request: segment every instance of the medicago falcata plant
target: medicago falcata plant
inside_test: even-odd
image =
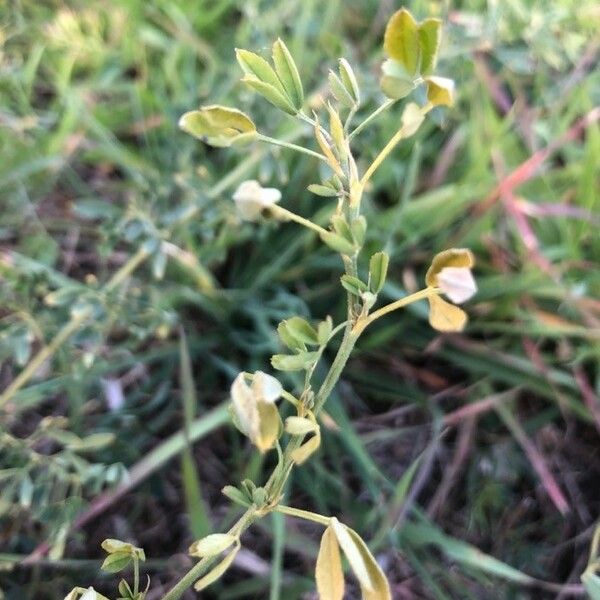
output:
[[[281,206],[282,194],[276,188],[265,188],[253,180],[243,182],[232,196],[241,219],[249,221],[291,221],[316,233],[327,247],[340,255],[345,270],[340,282],[347,295],[347,320],[336,324],[328,316],[316,324],[292,315],[278,325],[278,334],[287,352],[272,356],[271,365],[275,370],[304,372],[303,389],[287,391],[275,377],[262,371],[238,374],[231,387],[231,411],[234,424],[261,453],[276,452],[277,464],[267,481],[261,485],[247,479],[236,487],[229,485],[222,492],[245,510],[228,532],[211,534],[193,543],[189,554],[200,559],[162,599],[177,600],[191,586],[201,591],[225,574],[242,545],[242,534],[258,520],[273,512],[309,520],[324,526],[315,572],[316,586],[321,600],[342,600],[344,593],[343,554],[366,600],[383,600],[392,598],[386,577],[359,534],[333,516],[322,515],[284,504],[285,486],[292,470],[307,461],[321,444],[320,416],[360,336],[369,325],[392,312],[425,298],[429,302],[429,324],[439,331],[460,331],[468,320],[465,312],[457,306],[477,292],[471,270],[475,260],[468,249],[450,249],[434,256],[422,290],[375,309],[379,294],[385,284],[389,258],[385,252],[377,252],[368,258],[368,277],[360,279],[367,222],[361,211],[363,195],[374,173],[400,142],[414,135],[432,109],[453,104],[454,86],[451,80],[434,75],[441,36],[441,20],[430,18],[418,23],[405,8],[393,14],[386,28],[383,48],[387,56],[382,68],[381,88],[388,99],[358,124],[354,123],[360,104],[360,89],[350,62],[340,58],[337,71],[329,71],[329,100],[321,102],[319,112],[305,113],[305,94],[297,66],[282,39],[272,45],[272,64],[252,51],[238,49],[235,54],[244,74],[243,81],[276,108],[309,125],[317,145],[309,148],[262,134],[248,115],[237,109],[216,105],[204,106],[181,116],[180,128],[209,145],[221,148],[263,142],[305,154],[325,164],[329,176],[307,188],[312,193],[331,200],[332,214],[327,229]],[[419,101],[406,101],[397,130],[371,163],[362,172],[352,152],[361,132],[375,123],[377,117],[414,92]],[[123,579],[119,585],[119,599],[144,600],[147,592],[140,587],[139,564],[144,558],[143,550],[117,540],[106,540],[102,546],[109,554],[102,568],[117,573],[133,562],[134,578],[132,586]],[[316,367],[334,337],[342,336],[334,360],[322,381],[316,381]],[[107,599],[91,588],[76,588],[66,597],[70,600]],[[277,401],[290,405],[292,414],[284,418]]]

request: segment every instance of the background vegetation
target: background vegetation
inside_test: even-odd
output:
[[[242,107],[266,130],[297,139],[311,134],[241,87],[233,47],[265,49],[280,35],[287,41],[315,103],[328,69],[344,55],[359,71],[366,113],[377,95],[383,27],[398,4],[390,1],[130,0],[111,2],[9,0],[0,7],[0,367],[0,566],[0,594],[9,599],[58,599],[77,583],[111,591],[113,581],[98,574],[101,539],[118,536],[145,547],[154,600],[191,564],[185,550],[195,538],[235,518],[219,489],[270,467],[231,426],[225,409],[231,378],[240,370],[264,369],[278,346],[275,325],[289,314],[344,319],[338,260],[311,234],[290,225],[239,223],[230,199],[240,180],[254,178],[283,190],[283,203],[303,214],[327,217],[326,201],[305,191],[315,180],[315,160],[262,146],[224,152],[203,146],[176,129],[179,115],[206,102]],[[295,475],[287,493],[303,506],[336,516],[365,534],[400,598],[565,598],[583,595],[580,582],[600,505],[600,280],[599,193],[600,133],[599,9],[594,0],[414,2],[407,7],[419,18],[436,14],[446,21],[440,72],[457,80],[458,104],[405,143],[375,176],[369,196],[370,249],[388,251],[393,259],[385,295],[391,299],[419,287],[432,254],[448,247],[471,247],[478,258],[479,293],[468,309],[472,320],[463,335],[439,335],[428,326],[424,305],[381,321],[363,338],[330,406],[323,450]],[[231,572],[206,598],[312,598],[318,535],[310,526],[277,517],[255,529]],[[362,156],[372,158],[398,125],[400,110],[392,110],[362,137]],[[7,391],[34,355],[49,344],[52,352],[22,388],[9,398]]]

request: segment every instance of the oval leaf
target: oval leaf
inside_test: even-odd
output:
[[[371,256],[369,266],[370,290],[375,294],[379,293],[385,284],[389,262],[389,256],[384,252],[378,252]]]
[[[316,330],[304,319],[298,316],[295,316],[282,322],[284,325],[288,333],[296,340],[305,344],[314,345],[318,345],[318,335]]]
[[[360,102],[360,93],[358,84],[353,70],[350,64],[345,58],[339,58],[339,72],[341,81],[344,87],[351,95],[353,100],[357,106]]]
[[[420,23],[418,29],[418,33],[421,52],[421,59],[420,70],[423,75],[429,75],[435,67],[441,39],[441,19],[429,18]]]
[[[285,43],[279,38],[274,44],[272,50],[273,60],[276,72],[288,95],[297,109],[301,109],[304,99],[304,93],[302,84],[297,67]]]
[[[296,371],[310,368],[311,366],[318,357],[318,352],[303,352],[293,355],[287,355],[279,354],[271,356],[271,364],[275,369],[283,371]]]
[[[246,75],[252,76],[258,80],[273,87],[283,95],[285,95],[285,90],[281,81],[269,63],[262,57],[252,52],[242,49],[236,49],[236,58],[239,64]]]
[[[273,105],[283,111],[291,115],[295,115],[297,112],[290,100],[285,93],[280,91],[273,85],[264,82],[251,75],[247,75],[241,80],[254,89]]]
[[[420,44],[419,31],[417,23],[409,11],[403,8],[395,13],[388,22],[384,37],[384,49],[388,56],[401,64],[406,70],[409,75],[414,75],[418,72],[420,61]]]

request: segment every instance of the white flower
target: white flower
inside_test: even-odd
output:
[[[238,374],[231,387],[231,393],[232,403],[235,419],[239,428],[261,452],[271,449],[281,433],[282,423],[275,402],[282,396],[283,388],[277,379],[261,371],[257,371],[253,376],[251,385],[247,384],[243,373]]]
[[[449,266],[441,269],[437,276],[438,285],[442,292],[454,303],[459,304],[469,300],[477,291],[477,286],[472,274],[471,269],[467,267],[455,267]]]
[[[242,219],[249,221],[258,221],[263,210],[272,206],[278,202],[281,198],[281,192],[275,188],[263,188],[256,180],[249,180],[241,183],[235,192],[233,196],[238,212]]]
[[[89,587],[81,597],[80,600],[96,600],[97,598],[97,594],[93,587]]]
[[[273,403],[282,396],[283,389],[280,383],[276,378],[261,371],[257,371],[254,375],[251,388],[256,398],[264,402]]]

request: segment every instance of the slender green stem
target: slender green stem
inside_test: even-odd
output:
[[[257,139],[264,142],[296,151],[318,159],[328,164],[327,159],[324,155],[304,147],[298,145],[274,138],[260,134],[258,134]]]
[[[275,507],[273,511],[279,512],[286,515],[300,518],[324,525],[329,526],[330,522],[330,518],[315,513],[310,511],[295,508],[279,504]]]
[[[321,132],[327,140],[331,141],[331,136],[329,132],[319,123],[314,119],[302,112],[297,113],[298,118],[311,125],[313,128],[318,127]]]
[[[327,230],[309,220],[304,218],[289,210],[277,205],[274,205],[268,209],[274,216],[279,217],[283,220],[290,220],[316,232],[321,235],[323,234],[327,234]]]
[[[133,594],[137,597],[139,590],[139,559],[137,555],[135,555],[134,558],[134,585]]]
[[[404,307],[415,302],[438,294],[439,290],[436,288],[428,287],[391,303],[375,311],[365,318],[359,320],[354,327],[354,331],[358,336],[370,324],[376,320],[389,313]]]
[[[400,128],[392,137],[386,145],[377,156],[367,170],[361,179],[360,183],[363,188],[375,172],[394,149],[401,140],[408,136],[408,132],[415,126],[411,123],[407,123]],[[421,114],[424,116],[432,108],[432,104],[427,104],[420,109]]]
[[[392,99],[388,99],[385,103],[380,106],[369,115],[349,134],[348,139],[351,140],[355,136],[359,134],[368,124],[393,105],[398,100]]]

